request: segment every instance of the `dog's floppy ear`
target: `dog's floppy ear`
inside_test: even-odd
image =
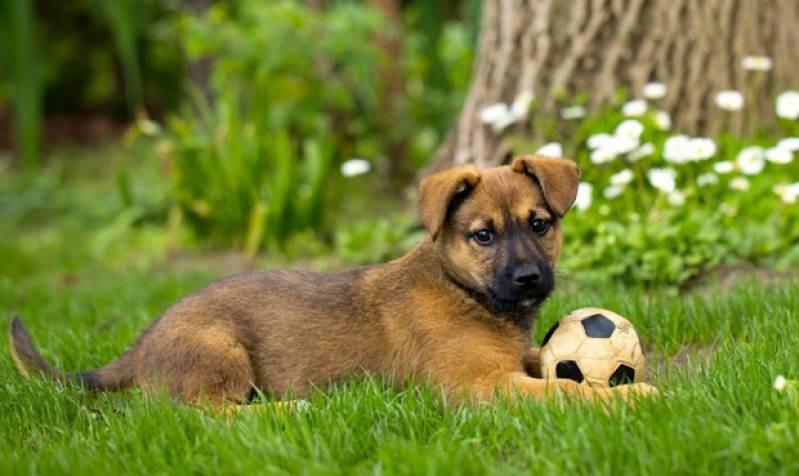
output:
[[[569,210],[576,198],[580,175],[580,170],[576,163],[570,159],[560,158],[555,158],[533,155],[515,157],[511,165],[513,171],[526,174],[537,180],[547,203],[554,213],[561,217]]]
[[[467,165],[442,171],[427,177],[422,180],[419,185],[420,195],[418,208],[421,221],[432,237],[435,240],[444,224],[451,205],[456,197],[465,195],[480,182],[480,172],[475,166]]]

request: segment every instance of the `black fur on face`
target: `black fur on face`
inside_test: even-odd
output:
[[[493,283],[487,283],[488,296],[492,303],[499,309],[536,306],[545,300],[553,290],[555,285],[554,272],[538,241],[539,237],[534,234],[529,226],[513,223],[498,234],[493,252]]]

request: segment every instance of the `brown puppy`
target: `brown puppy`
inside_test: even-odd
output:
[[[580,173],[574,161],[528,156],[515,159],[511,165],[481,170],[467,165],[427,177],[420,185],[420,218],[431,235],[407,255],[389,263],[337,274],[282,271],[246,273],[222,279],[179,301],[145,331],[136,343],[116,361],[96,370],[69,374],[51,367],[40,357],[18,318],[11,322],[11,347],[15,362],[24,375],[38,370],[56,379],[76,382],[91,390],[112,391],[136,385],[147,389],[166,388],[170,394],[187,400],[217,403],[247,401],[255,387],[278,397],[291,392],[302,397],[314,386],[322,386],[361,374],[385,376],[396,382],[428,378],[453,401],[465,396],[482,401],[491,399],[499,392],[508,395],[526,394],[538,398],[562,392],[588,398],[653,392],[655,388],[642,384],[597,390],[568,380],[548,381],[536,378],[535,352],[529,346],[537,309],[554,288],[554,269],[562,244],[560,220],[574,202]]]

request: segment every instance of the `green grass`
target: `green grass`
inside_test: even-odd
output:
[[[112,473],[277,474],[394,473],[405,474],[797,474],[799,470],[799,396],[776,392],[771,385],[777,373],[795,379],[799,374],[799,285],[790,283],[767,288],[753,281],[728,289],[713,287],[676,297],[673,290],[637,290],[612,286],[579,287],[567,280],[544,309],[536,340],[558,316],[575,307],[593,305],[614,309],[634,320],[651,355],[650,363],[662,369],[652,379],[670,398],[640,401],[634,410],[617,403],[606,413],[599,407],[578,402],[542,403],[529,401],[463,409],[443,408],[424,388],[397,392],[376,381],[353,382],[313,396],[311,410],[297,414],[254,413],[229,420],[192,408],[132,392],[95,396],[40,380],[24,381],[13,368],[4,338],[0,347],[0,474],[97,474]],[[149,223],[107,231],[126,208],[113,192],[114,172],[66,166],[44,183],[20,185],[14,177],[0,176],[0,323],[5,327],[12,312],[20,313],[45,357],[64,369],[97,367],[118,355],[153,318],[179,297],[222,274],[218,261],[193,252],[193,266],[183,266],[172,231]],[[143,193],[139,178],[132,177],[133,194]],[[259,267],[275,262],[265,257]]]

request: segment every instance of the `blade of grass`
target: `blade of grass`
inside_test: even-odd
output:
[[[5,44],[9,50],[6,55],[10,58],[9,70],[11,74],[14,127],[17,150],[26,169],[31,170],[38,169],[40,150],[41,104],[41,84],[38,72],[38,54],[35,42],[35,14],[32,0],[2,0],[3,31],[7,32]]]
[[[106,15],[119,56],[121,62],[124,78],[124,86],[129,114],[133,114],[142,101],[142,87],[137,40],[137,34],[138,26],[136,9],[142,7],[141,2],[136,2],[132,0],[105,0],[100,3]]]

